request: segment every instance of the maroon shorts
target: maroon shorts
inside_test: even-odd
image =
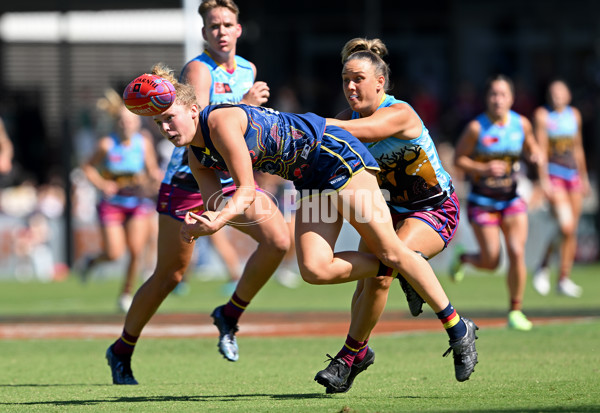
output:
[[[551,185],[553,189],[561,189],[567,192],[582,192],[582,184],[581,179],[579,175],[575,175],[572,179],[566,179],[558,176],[550,175],[549,177]]]
[[[104,200],[99,203],[97,208],[99,221],[102,225],[117,224],[123,224],[128,219],[132,217],[148,216],[152,211],[152,203],[150,200],[144,201],[133,207],[128,207],[116,204],[112,204]]]
[[[499,226],[504,218],[509,216],[528,212],[527,211],[527,204],[520,198],[515,198],[514,200],[505,203],[501,203],[496,206],[484,206],[471,203],[468,204],[468,213],[469,221],[473,224],[484,226],[488,225]]]
[[[460,217],[460,204],[455,192],[450,197],[439,206],[433,210],[399,213],[391,211],[394,229],[399,222],[409,218],[413,218],[418,219],[424,222],[437,232],[444,242],[444,247],[446,247],[453,237],[458,226]]]
[[[177,187],[168,184],[162,183],[160,187],[156,210],[161,214],[169,215],[178,220],[183,221],[188,211],[196,213],[204,211],[204,203],[201,194],[197,192],[190,191]],[[232,183],[223,187],[222,190],[224,196],[231,196],[236,190],[236,184]],[[261,190],[257,185],[256,190]]]

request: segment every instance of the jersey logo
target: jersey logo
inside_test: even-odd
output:
[[[220,82],[216,82],[214,86],[214,89],[215,93],[219,94],[232,93],[232,90],[229,84],[227,83]]]
[[[499,140],[499,138],[494,136],[484,136],[483,138],[482,136],[481,143],[485,146],[490,146],[498,142]]]

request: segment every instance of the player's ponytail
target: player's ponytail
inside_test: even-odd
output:
[[[378,56],[383,59],[388,53],[387,47],[385,45],[381,40],[377,38],[373,39],[359,38],[354,38],[347,42],[343,48],[341,54],[342,59],[342,63],[345,63],[352,54],[362,51],[368,51]]]

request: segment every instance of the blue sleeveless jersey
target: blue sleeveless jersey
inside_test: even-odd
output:
[[[578,131],[578,123],[572,107],[568,106],[561,112],[557,112],[548,108],[548,116],[546,125],[546,129],[548,137],[548,170],[551,175],[570,180],[578,173],[577,166],[574,154],[574,139]]]
[[[130,207],[137,206],[141,201],[140,197],[142,193],[142,189],[139,183],[139,175],[145,171],[145,161],[144,138],[139,132],[132,136],[130,145],[124,145],[116,134],[109,135],[113,142],[113,145],[106,155],[101,171],[101,175],[106,178],[115,181],[119,187],[118,193],[109,198],[105,198],[109,203]]]
[[[510,110],[506,124],[494,124],[485,113],[478,116],[476,120],[480,124],[481,128],[474,152],[474,160],[481,162],[488,162],[492,160],[501,160],[507,163],[506,173],[501,177],[482,176],[478,174],[471,176],[471,191],[468,200],[479,205],[491,205],[498,201],[509,201],[517,197],[517,183],[516,176],[520,168],[520,159],[525,137],[520,115]]]
[[[234,71],[230,73],[212,59],[206,49],[203,53],[190,61],[198,61],[206,65],[211,73],[212,83],[210,93],[209,103],[212,105],[224,103],[239,103],[242,99],[244,95],[251,87],[254,81],[254,73],[250,62],[239,56],[235,56],[236,67]],[[194,192],[198,192],[198,187],[189,167],[188,162],[187,147],[174,148],[174,149],[162,183],[173,185]],[[226,184],[232,182],[231,178],[223,175],[221,183]]]
[[[296,114],[279,112],[272,109],[242,104],[238,106],[246,112],[248,119],[248,127],[244,136],[248,150],[251,156],[253,169],[280,176],[287,180],[295,181],[306,179],[311,173],[312,168],[319,156],[321,139],[325,130],[325,119],[312,113]],[[205,148],[190,146],[201,164],[212,169],[227,171],[227,165],[221,156],[216,150],[210,136],[207,119],[211,112],[225,106],[207,106],[200,114],[200,125],[205,143]]]
[[[421,119],[422,130],[421,135],[415,139],[407,140],[390,137],[376,142],[364,144],[374,157],[381,168],[377,175],[378,182],[381,188],[389,192],[390,198],[387,204],[399,213],[411,212],[435,208],[444,201],[453,189],[450,175],[443,169],[434,143]],[[400,103],[407,103],[386,94],[378,109]],[[352,119],[358,119],[361,115],[357,112],[352,112]]]

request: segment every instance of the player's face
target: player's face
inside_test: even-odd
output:
[[[236,15],[230,10],[224,7],[216,7],[207,13],[204,26],[202,30],[203,38],[207,41],[209,51],[224,53],[235,51],[236,43],[241,34],[241,25],[238,23]]]
[[[177,147],[188,146],[192,141],[196,132],[196,124],[195,120],[198,114],[197,106],[193,105],[189,107],[176,102],[168,109],[162,113],[153,117],[154,121],[158,127],[160,132],[163,136]]]
[[[383,76],[376,76],[374,67],[369,61],[360,59],[354,59],[346,62],[342,71],[343,89],[346,98],[352,110],[361,113],[362,115],[369,116],[376,110],[379,105],[384,84],[384,80]]]
[[[138,132],[141,127],[141,120],[139,116],[129,111],[126,107],[122,107],[119,112],[118,126],[124,138],[130,138],[134,133]]]
[[[561,108],[569,104],[571,99],[570,91],[567,87],[563,82],[558,81],[552,83],[549,88],[549,96],[550,104],[555,108]]]
[[[490,86],[490,88],[487,94],[487,104],[488,112],[493,115],[499,117],[505,116],[509,111],[513,103],[513,96],[510,85],[505,80],[495,80]]]

